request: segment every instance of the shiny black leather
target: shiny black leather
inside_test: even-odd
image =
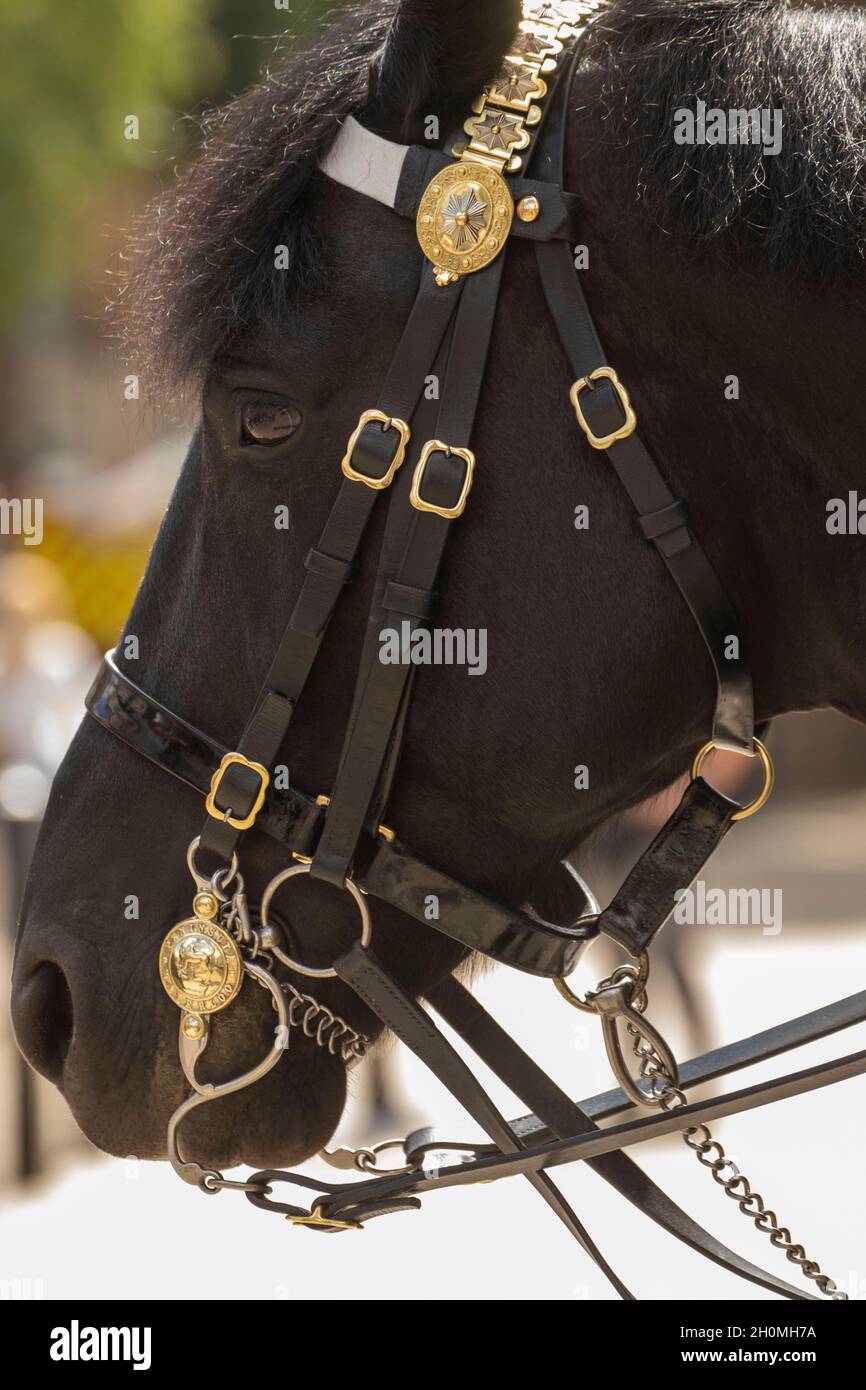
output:
[[[677,893],[688,886],[719,845],[729,829],[738,806],[698,776],[688,785],[677,808],[639,859],[598,921],[599,930],[622,946],[633,956],[639,956],[648,946],[675,907]]]
[[[394,905],[426,926],[431,926],[466,946],[531,973],[551,977],[571,972],[586,942],[598,934],[594,917],[584,919],[588,901],[580,883],[563,865],[560,869],[560,888],[568,903],[568,919],[563,927],[546,921],[534,913],[498,903],[421,860],[399,842],[379,837],[367,848],[365,861],[359,868],[355,880],[373,896]],[[120,671],[110,653],[103,661],[85,701],[89,713],[107,731],[204,796],[226,748],[161,705]],[[292,789],[280,790],[271,786],[255,826],[297,854],[309,856],[316,846],[324,818],[324,809],[311,798]],[[439,896],[439,919],[431,923],[426,908],[430,893]]]

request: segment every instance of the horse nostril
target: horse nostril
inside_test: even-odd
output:
[[[56,1086],[61,1085],[66,1057],[71,1043],[73,1027],[73,1009],[72,998],[66,976],[61,968],[52,961],[43,961],[33,972],[19,996],[15,1010],[15,1029],[20,1048],[32,1066]]]

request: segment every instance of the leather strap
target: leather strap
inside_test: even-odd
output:
[[[451,977],[427,995],[434,1008],[512,1092],[534,1108],[536,1115],[545,1121],[550,1134],[558,1138],[594,1131],[599,1126],[548,1077],[461,984]],[[685,1213],[625,1153],[611,1153],[588,1161],[588,1166],[661,1227],[714,1262],[745,1279],[790,1298],[802,1298],[804,1292],[747,1261],[720,1242]]]
[[[656,548],[687,603],[712,660],[717,680],[717,694],[712,735],[718,746],[753,752],[753,694],[744,633],[737,617],[690,525],[684,501],[674,497],[637,430],[600,451],[605,453],[635,507],[643,533]],[[608,364],[567,242],[542,240],[536,244],[537,263],[545,297],[575,380],[587,378]],[[589,380],[579,396],[582,412],[596,437],[602,438],[616,432],[624,423],[624,408],[610,379]],[[566,121],[542,131],[537,150],[538,173],[560,185],[564,185]],[[568,81],[573,80],[574,63]]]
[[[542,1170],[579,1160],[586,1160],[617,1151],[632,1144],[678,1132],[683,1129],[807,1093],[866,1072],[866,1054],[864,1050],[726,1094],[690,1104],[671,1113],[658,1112],[584,1135],[525,1148],[519,1154],[480,1159],[440,1170],[436,1179],[425,1178],[407,1179],[403,1186],[415,1194],[443,1186],[461,1185]],[[398,1188],[383,1179],[375,1181],[382,1183],[381,1191],[389,1193]]]
[[[317,546],[308,553],[303,585],[236,751],[269,770],[286,735],[294,709],[309,676],[331,616],[345,586],[351,581],[353,564],[381,489],[344,476]],[[463,284],[437,287],[430,265],[423,261],[418,293],[376,404],[384,416],[408,423],[413,418],[423,387],[460,296]],[[359,475],[376,480],[386,476],[400,439],[397,430],[372,421],[361,431],[352,451],[351,466]],[[234,764],[223,774],[215,799],[216,808],[241,820],[249,813],[262,783],[258,774],[242,764]],[[209,814],[200,837],[200,851],[228,862],[242,832],[238,828]]]
[[[866,1072],[866,1052],[858,1052],[719,1097],[691,1104],[671,1114],[659,1113],[573,1138],[528,1146],[515,1155],[490,1154],[471,1161],[420,1173],[378,1178],[361,1184],[328,1185],[330,1196],[323,1205],[330,1215],[337,1215],[345,1202],[352,1203],[362,1191],[366,1200],[418,1194],[440,1188],[536,1171],[578,1159],[587,1160],[618,1151],[626,1145],[809,1091]],[[681,1066],[681,1079],[686,1086],[737,1067],[748,1065],[866,1019],[866,991],[850,998],[698,1058]],[[598,1118],[625,1109],[634,1115],[634,1109],[620,1091],[614,1091],[581,1103],[582,1110]],[[270,1175],[278,1181],[295,1182],[295,1174]],[[801,1299],[811,1299],[811,1295],[793,1289],[792,1294]],[[519,1132],[522,1121],[512,1122],[512,1129]],[[256,1203],[268,1207],[267,1199]]]
[[[460,457],[460,450],[468,450],[484,376],[505,260],[502,254],[483,270],[470,276],[455,322],[434,437],[443,447],[425,446],[423,477],[419,468],[417,492],[411,499],[414,512],[405,507],[405,484],[392,494],[375,592],[348,726],[324,828],[310,874],[340,886],[349,872],[365,823],[373,830],[384,806],[399,755],[411,679],[409,665],[381,663],[375,642],[382,628],[408,624],[410,635],[432,609],[436,580],[459,499],[473,463]],[[422,176],[429,179],[440,165],[441,156],[419,159],[408,152],[395,201],[402,206],[420,196]],[[555,77],[553,99],[544,103],[534,133],[545,130],[551,110],[562,124],[562,67]],[[402,554],[396,574],[389,569],[398,550]],[[376,815],[369,816],[375,798]],[[545,194],[550,209],[554,201]]]
[[[687,888],[727,834],[738,806],[698,776],[688,785],[678,806],[633,867],[610,904],[599,914],[598,929],[635,956],[639,956],[649,945],[676,905],[678,892]]]
[[[567,923],[561,927],[527,911],[501,904],[424,862],[398,841],[377,837],[370,859],[358,871],[357,882],[375,897],[392,904],[424,924],[496,960],[548,978],[570,973],[582,949],[597,933],[594,916],[580,921],[588,905],[580,884],[563,865],[559,873],[570,905]],[[113,655],[106,655],[84,702],[90,715],[113,736],[203,796],[214,773],[227,749],[150,697],[116,666]],[[310,857],[317,842],[326,812],[311,798],[291,788],[280,790],[271,785],[255,826],[294,853]],[[432,893],[438,897],[439,919],[429,922],[427,901]]]
[[[679,1065],[680,1086],[685,1090],[719,1079],[866,1021],[866,990],[747,1037],[708,1051]],[[635,1109],[622,1088],[617,1087],[577,1101],[582,1113],[594,1120],[605,1120]],[[510,1121],[511,1128],[524,1139],[539,1144],[555,1136],[537,1114],[526,1114]],[[446,982],[428,997],[438,1010],[442,990],[449,988]],[[463,1145],[467,1149],[481,1154],[494,1151],[481,1145]],[[412,1159],[413,1149],[407,1143],[407,1162]],[[432,1131],[426,1131],[430,1136],[429,1147],[436,1147]]]
[[[332,1234],[342,1228],[310,1221],[310,1211],[296,1204],[283,1202],[270,1197],[271,1184],[288,1180],[294,1185],[315,1193],[341,1194],[342,1185],[296,1173],[290,1175],[281,1170],[263,1170],[255,1173],[256,1187],[246,1191],[246,1195],[253,1205],[265,1210],[274,1211],[312,1230]],[[342,1209],[344,1214],[343,1219],[349,1226],[356,1226],[376,1217],[409,1210],[421,1210],[421,1200],[411,1196],[398,1196],[390,1199],[380,1198],[367,1199],[360,1193],[354,1202],[344,1201]],[[269,1190],[264,1193],[260,1190],[265,1185]]]
[[[414,855],[397,840],[389,842],[380,837],[370,860],[357,872],[356,881],[375,896],[468,947],[529,974],[552,978],[563,972],[558,967],[567,958],[576,963],[585,945],[597,935],[596,918],[575,919],[572,925],[556,926],[534,915],[504,910],[473,892],[469,895],[462,884],[426,864],[420,867]],[[437,899],[438,918],[430,920],[426,910],[431,894]]]
[[[350,869],[400,713],[411,669],[409,663],[383,663],[379,658],[377,637],[383,628],[409,623],[410,633],[422,622],[416,611],[420,604],[431,604],[439,570],[454,519],[407,506],[398,492],[391,504],[380,566],[380,581],[392,602],[407,589],[415,591],[410,603],[401,608],[380,608],[374,601],[350,719],[322,836],[312,864],[311,875],[341,886]],[[434,435],[451,449],[465,449],[469,445],[489,348],[504,262],[503,256],[470,278],[454,322],[453,336]],[[468,465],[459,454],[438,449],[430,454],[419,488],[423,500],[444,509],[455,507],[461,494]],[[395,574],[388,574],[394,532],[407,539]]]
[[[334,965],[337,973],[382,1020],[428,1067],[491,1137],[503,1154],[517,1153],[521,1147],[520,1142],[466,1065],[425,1013],[390,977],[372,953],[357,946]],[[569,1205],[546,1174],[533,1173],[529,1179],[551,1208],[600,1268],[624,1299],[631,1299],[632,1295],[614,1273]]]

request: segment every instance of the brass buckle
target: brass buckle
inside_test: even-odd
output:
[[[210,816],[227,824],[236,830],[246,830],[252,826],[264,802],[266,790],[270,780],[268,770],[261,764],[250,760],[238,752],[230,752],[225,754],[211,780],[209,793],[206,798],[205,807]],[[215,799],[226,771],[233,764],[247,767],[258,775],[261,780],[261,784],[250,812],[247,816],[241,819],[233,816],[229,812],[223,813],[216,805]]]
[[[309,1215],[303,1216],[297,1216],[287,1215],[286,1219],[290,1221],[292,1225],[334,1230],[363,1230],[362,1222],[354,1221],[342,1221],[324,1216],[321,1209],[322,1205],[321,1201],[314,1205]]]
[[[379,824],[377,828],[379,835],[389,843],[394,843],[396,836],[394,830],[383,824]],[[313,855],[305,855],[295,851],[291,851],[292,858],[302,864],[309,865],[313,862]],[[329,807],[331,799],[328,795],[320,794],[315,799],[315,805],[322,807]],[[361,892],[366,894],[366,890],[362,888]]]
[[[446,520],[452,520],[463,514],[472,484],[475,465],[475,456],[469,449],[450,446],[438,439],[425,442],[413,476],[409,499],[412,506],[417,510],[434,514]],[[434,452],[441,452],[450,457],[456,456],[465,462],[466,468],[463,484],[457,503],[452,507],[443,507],[426,501],[421,494],[421,487],[428,462]]]
[[[577,420],[592,447],[599,450],[608,449],[612,443],[629,437],[637,427],[637,419],[628,394],[614,369],[604,365],[596,369],[586,376],[575,381],[569,391],[569,397],[574,408]],[[625,416],[623,425],[613,432],[604,436],[599,436],[594,433],[584,415],[579,400],[581,392],[586,388],[592,389],[591,383],[600,379],[610,380],[615,390]]]
[[[397,471],[403,463],[410,434],[410,426],[397,417],[391,417],[378,409],[368,409],[361,413],[358,423],[349,438],[346,451],[341,466],[343,474],[352,481],[360,482],[374,490],[382,490],[390,485]],[[378,478],[372,478],[356,470],[352,465],[351,459],[357,442],[365,427],[372,422],[380,422],[385,430],[393,428],[398,432],[399,440],[390,464],[384,475]]]
[[[736,811],[730,818],[735,822],[749,818],[762,808],[771,794],[774,783],[774,769],[772,760],[766,747],[758,738],[753,736],[752,743],[752,755],[757,754],[762,766],[764,778],[762,789],[754,800]],[[705,758],[716,746],[715,740],[711,739],[701,747],[694,759],[691,775],[693,781],[699,777]]]

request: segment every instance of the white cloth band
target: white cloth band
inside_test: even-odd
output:
[[[367,130],[350,115],[344,122],[336,140],[319,166],[321,171],[338,183],[393,208],[398,184],[404,161],[410,147],[389,141]]]

